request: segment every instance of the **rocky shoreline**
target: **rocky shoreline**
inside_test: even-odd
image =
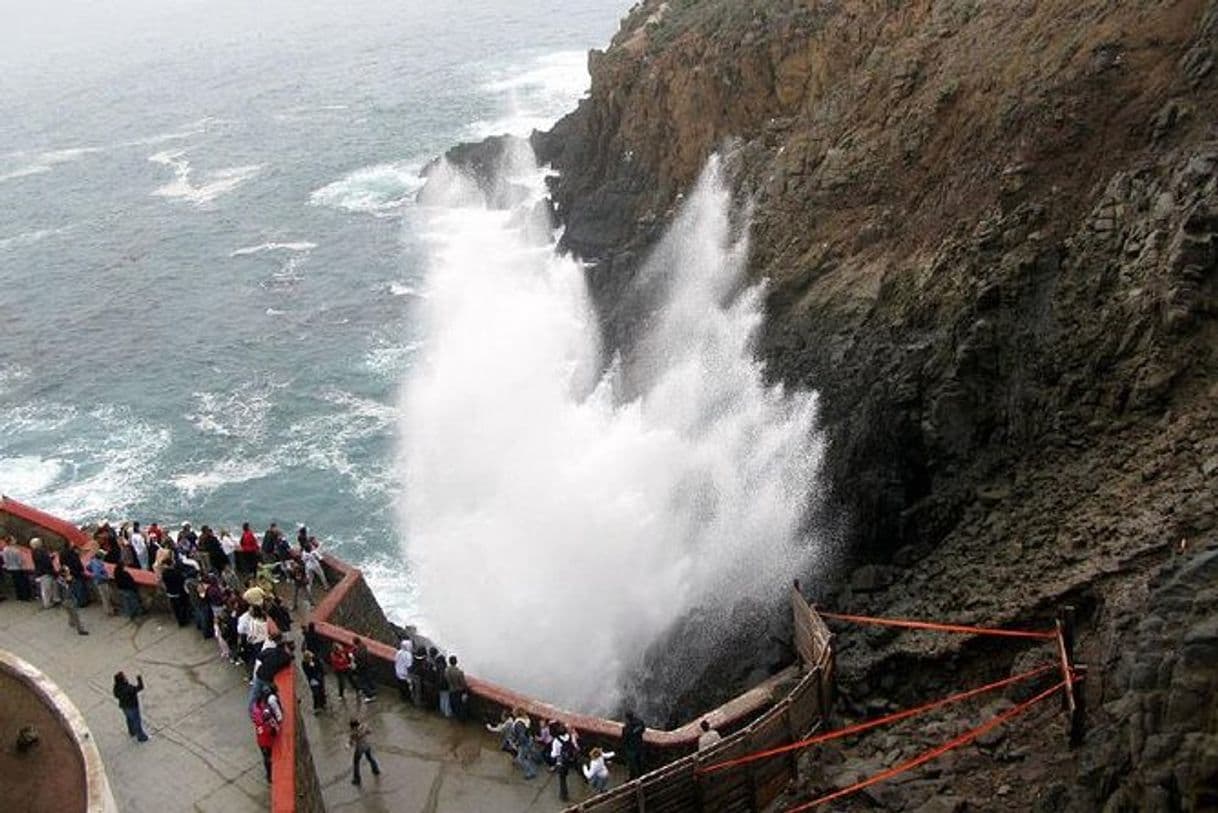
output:
[[[982,4],[971,0],[906,4],[647,0],[631,10],[609,48],[591,54],[592,93],[553,129],[530,139],[540,159],[561,172],[550,190],[566,248],[583,258],[609,346],[627,353],[638,310],[632,276],[712,150],[724,152],[741,196],[753,202],[751,274],[768,280],[768,317],[759,349],[772,379],[820,391],[830,450],[824,474],[833,491],[830,514],[846,543],[839,574],[819,574],[822,597],[842,609],[979,622],[1044,624],[1063,602],[1079,606],[1093,730],[1083,748],[1071,753],[1051,724],[1018,734],[1020,745],[981,749],[940,769],[955,789],[924,794],[984,809],[1198,809],[1218,804],[1218,597],[1213,576],[1218,558],[1218,168],[1218,2]],[[840,671],[849,713],[903,705],[971,677],[1000,676],[1027,665],[1027,653],[968,642],[842,631]],[[506,144],[500,139],[449,153],[461,165],[491,168]],[[915,795],[877,793],[866,803],[890,809],[919,808]],[[903,746],[853,756],[883,765],[900,758]]]

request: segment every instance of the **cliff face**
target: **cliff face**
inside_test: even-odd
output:
[[[850,530],[855,574],[843,579],[832,600],[854,610],[1041,624],[1062,600],[1081,605],[1094,731],[1082,753],[1009,797],[1011,809],[1024,809],[1051,785],[1052,806],[1172,809],[1218,804],[1217,598],[1181,592],[1213,568],[1218,460],[1218,1],[1048,0],[1033,2],[838,0],[650,0],[632,9],[609,49],[591,54],[592,92],[574,112],[533,144],[562,173],[552,190],[568,248],[592,262],[591,282],[610,342],[628,349],[632,325],[631,276],[711,151],[726,150],[740,191],[754,201],[752,274],[769,280],[769,318],[759,347],[772,377],[820,390],[831,447],[826,473]],[[931,645],[924,640],[845,636],[842,670],[847,698],[922,694],[939,686],[933,672],[948,661],[963,673],[1001,674],[1017,656]],[[910,678],[892,680],[897,663]]]

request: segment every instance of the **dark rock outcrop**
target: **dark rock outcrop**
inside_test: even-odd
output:
[[[1047,624],[1059,603],[1074,602],[1082,610],[1081,654],[1095,668],[1086,683],[1097,724],[1076,760],[1063,753],[1058,730],[1027,734],[1038,750],[1017,759],[1009,738],[945,763],[942,771],[979,776],[990,795],[957,782],[950,798],[920,785],[917,795],[949,809],[1201,809],[1211,804],[1218,735],[1212,663],[1216,609],[1205,587],[1218,512],[1218,1],[878,2],[866,0],[647,0],[633,8],[608,50],[591,53],[592,93],[550,132],[533,135],[535,152],[562,173],[551,188],[566,247],[590,262],[589,277],[609,346],[628,351],[637,314],[632,277],[712,151],[724,151],[741,195],[753,201],[751,274],[769,280],[768,317],[759,349],[771,378],[819,390],[830,445],[824,473],[850,529],[853,575],[823,587],[846,609],[990,623]],[[900,706],[971,678],[1000,675],[1033,657],[1029,652],[909,635],[842,632],[840,674],[846,701],[882,695]],[[900,809],[899,794],[878,794],[864,804]]]

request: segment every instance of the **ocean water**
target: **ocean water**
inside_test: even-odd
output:
[[[457,141],[545,126],[574,105],[587,86],[586,50],[607,42],[627,4],[620,0],[466,0],[442,3],[194,2],[3,0],[0,4],[0,417],[0,491],[76,521],[119,518],[226,525],[307,524],[331,550],[364,567],[394,615],[411,617],[416,591],[394,505],[403,487],[394,449],[400,391],[426,341],[415,314],[427,298],[425,218],[414,202],[420,166]]]

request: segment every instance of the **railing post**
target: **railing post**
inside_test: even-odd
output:
[[[794,716],[792,709],[793,704],[789,694],[786,703],[786,707],[784,712],[789,743],[793,743],[799,740],[803,733],[796,731]],[[794,750],[788,751],[791,776],[791,782],[798,778],[798,752]]]
[[[1057,619],[1057,637],[1065,687],[1062,699],[1062,709],[1068,712],[1068,733],[1069,743],[1072,748],[1078,747],[1082,742],[1085,735],[1085,697],[1079,681],[1075,680],[1076,665],[1074,658],[1076,627],[1076,609],[1068,604],[1059,611]]]
[[[749,790],[749,810],[754,813],[759,810],[758,799],[757,781],[755,771],[756,762],[750,762],[745,766],[747,775]],[[748,745],[747,752],[750,753],[757,750],[754,738],[755,729],[750,729],[747,738]]]
[[[702,781],[701,767],[703,762],[704,755],[701,753],[695,753],[693,775],[695,794],[695,809],[700,813],[704,810],[704,791]]]
[[[1076,681],[1074,685],[1074,709],[1070,719],[1070,748],[1079,748],[1084,742],[1086,731],[1086,694],[1085,687]],[[1086,667],[1080,664],[1075,664],[1075,670],[1085,675]]]

